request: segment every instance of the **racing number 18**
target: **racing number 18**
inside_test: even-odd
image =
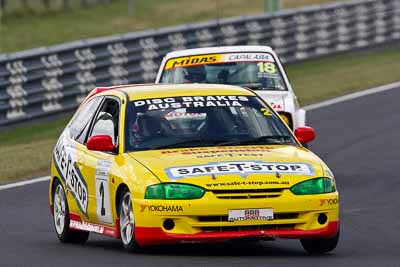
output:
[[[275,74],[277,70],[276,71],[276,67],[274,63],[266,62],[259,62],[257,65],[259,69],[259,72],[264,73]]]

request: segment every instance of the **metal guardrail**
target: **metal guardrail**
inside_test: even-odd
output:
[[[0,127],[32,118],[69,110],[77,107],[90,90],[97,86],[133,83],[142,83],[153,82],[162,57],[169,51],[187,48],[223,45],[271,45],[286,63],[330,54],[373,46],[378,44],[400,40],[400,0],[363,0],[283,11],[273,14],[245,17],[237,17],[195,24],[190,24],[160,29],[93,39],[83,40],[50,47],[36,49],[9,54],[0,54]]]

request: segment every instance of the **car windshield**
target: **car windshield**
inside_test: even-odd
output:
[[[262,100],[254,96],[223,95],[189,96],[158,98],[129,101],[127,110],[125,142],[127,151],[136,151],[156,149],[194,147],[275,144],[297,145],[292,135],[282,122]]]
[[[160,83],[201,83],[228,84],[248,87],[254,90],[276,90],[280,91],[287,90],[284,81],[272,55],[268,53],[228,53],[224,54],[214,54],[191,56],[181,57],[169,59],[165,65]]]

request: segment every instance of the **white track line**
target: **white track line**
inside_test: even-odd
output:
[[[386,85],[365,90],[349,94],[324,101],[306,106],[302,107],[306,110],[309,111],[325,107],[339,103],[347,101],[358,98],[369,95],[397,88],[400,88],[400,82],[390,84]]]
[[[373,94],[397,88],[400,88],[400,81],[395,83],[386,85],[361,91],[354,93],[338,97],[328,100],[302,107],[306,110],[309,111],[325,107],[354,99]],[[18,187],[41,182],[47,181],[51,178],[49,176],[42,177],[36,178],[30,180],[13,183],[4,185],[0,185],[0,191],[7,189]]]
[[[50,180],[50,176],[45,176],[43,177],[42,177],[31,179],[30,180],[13,183],[10,184],[0,185],[0,191],[7,189],[24,186],[27,185],[41,182],[48,181]]]

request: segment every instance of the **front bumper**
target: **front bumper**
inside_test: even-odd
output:
[[[271,240],[278,238],[289,239],[325,238],[327,238],[335,236],[339,229],[339,221],[331,221],[327,226],[317,230],[299,230],[295,229],[291,230],[265,230],[241,231],[235,232],[231,231],[225,232],[202,232],[194,234],[173,234],[166,232],[161,228],[153,227],[135,227],[135,238],[138,243],[143,246],[163,244],[184,243],[207,243],[222,242],[232,240],[248,239]]]
[[[219,242],[237,239],[268,239],[285,238],[296,239],[332,237],[337,233],[339,226],[339,204],[337,192],[327,194],[304,196],[293,195],[289,190],[284,190],[279,197],[269,198],[241,199],[218,199],[211,192],[207,192],[203,198],[195,200],[157,200],[133,199],[133,203],[135,218],[135,238],[139,245],[149,245],[194,242]],[[264,220],[228,221],[229,210],[242,209],[260,209],[262,208],[272,208],[274,212],[274,219],[269,221]],[[173,222],[173,227],[166,227],[165,221]],[[321,214],[326,220],[320,220]]]

